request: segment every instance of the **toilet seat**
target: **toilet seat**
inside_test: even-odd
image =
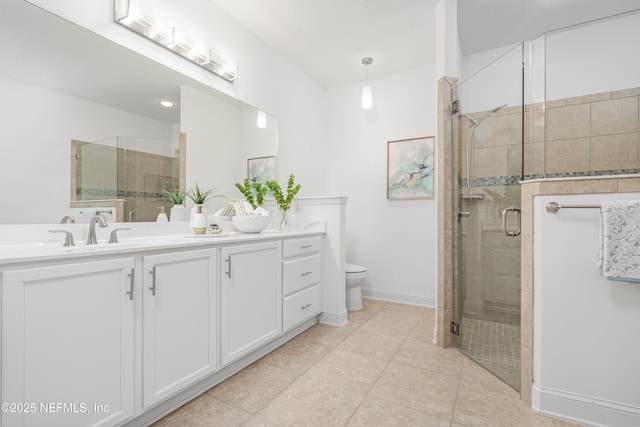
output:
[[[345,264],[345,272],[348,273],[366,273],[367,269],[364,267],[356,264],[346,263]]]
[[[354,286],[359,285],[361,281],[367,277],[367,269],[364,267],[356,264],[346,263],[345,266],[345,270],[346,284],[348,288]]]

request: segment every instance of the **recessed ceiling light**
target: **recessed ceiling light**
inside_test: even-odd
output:
[[[164,107],[169,108],[174,106],[174,103],[172,101],[166,100],[162,100],[158,103]]]

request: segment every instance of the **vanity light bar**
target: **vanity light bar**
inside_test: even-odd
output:
[[[114,0],[114,22],[164,47],[178,55],[228,81],[232,82],[238,78],[239,71],[237,65],[231,63],[218,51],[202,44],[189,33],[160,21],[150,8],[146,6],[130,0]]]

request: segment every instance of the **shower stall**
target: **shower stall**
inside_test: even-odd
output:
[[[76,202],[122,200],[124,213],[120,216],[124,222],[146,222],[155,221],[161,205],[165,207],[166,212],[170,211],[172,204],[169,200],[163,197],[163,190],[171,190],[183,188],[180,179],[181,154],[179,140],[144,137],[126,137],[118,136],[103,140],[90,142],[71,140],[71,201]]]
[[[507,50],[477,73],[462,80],[454,88],[454,95],[460,110],[454,117],[453,128],[457,172],[453,177],[458,180],[457,215],[457,226],[454,235],[454,252],[457,257],[455,265],[453,319],[451,326],[454,345],[516,389],[520,386],[520,182],[524,174],[523,147],[523,83],[522,64],[525,45],[519,44]],[[492,80],[507,74],[509,78],[501,78],[502,92],[484,92],[496,85]]]
[[[452,324],[443,325],[451,331],[451,343],[516,389],[520,390],[521,336],[521,288],[520,181],[541,178],[567,178],[640,173],[640,147],[638,138],[640,127],[640,61],[637,53],[637,41],[640,34],[640,10],[547,32],[528,42],[465,57],[465,74],[457,81],[448,84],[447,96],[443,98],[447,126],[451,125],[452,202],[447,207],[452,213],[453,278],[452,301],[444,304],[444,311],[451,309]],[[531,360],[531,313],[527,313],[522,326],[528,337],[523,360]],[[524,380],[531,381],[531,366]],[[532,242],[528,240],[526,246],[531,250]]]

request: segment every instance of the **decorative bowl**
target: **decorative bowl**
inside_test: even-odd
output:
[[[259,233],[266,229],[269,225],[271,221],[271,215],[246,215],[242,216],[236,215],[232,219],[232,223],[237,230],[244,233]]]

